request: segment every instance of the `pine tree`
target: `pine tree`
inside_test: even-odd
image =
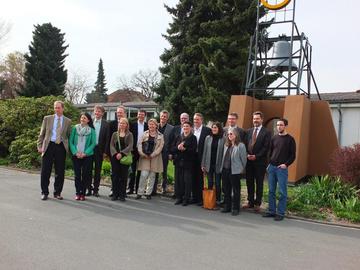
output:
[[[64,37],[64,33],[61,33],[61,30],[51,25],[51,23],[46,23],[41,25],[36,25],[33,34],[33,40],[29,48],[29,54],[25,55],[26,62],[25,81],[25,86],[22,91],[21,95],[31,97],[39,97],[51,95],[64,95],[64,87],[67,80],[67,71],[64,66],[66,56],[65,51],[69,45],[64,45],[65,42]]]
[[[100,60],[98,66],[98,72],[97,79],[95,83],[95,89],[90,93],[86,95],[86,102],[89,103],[96,103],[107,102],[107,96],[106,92],[107,92],[105,76],[102,59],[100,57]]]
[[[254,32],[256,24],[257,1],[253,0],[180,0],[179,4],[174,8],[165,7],[174,18],[165,36],[171,46],[161,56],[164,66],[160,68],[162,78],[159,88],[155,90],[159,96],[157,101],[172,112],[174,119],[177,120],[180,113],[185,111],[191,114],[197,111],[203,113],[206,119],[222,121],[226,119],[231,95],[238,94],[244,94],[245,77],[250,37]]]

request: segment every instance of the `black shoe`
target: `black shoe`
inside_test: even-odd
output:
[[[197,200],[193,199],[192,199],[187,203],[190,204],[196,204],[199,202]]]
[[[118,198],[116,196],[112,195],[111,199],[112,201],[116,201]]]
[[[48,199],[48,195],[44,194],[41,195],[41,200],[47,200]]]
[[[176,199],[176,195],[175,194],[171,196],[172,199]]]
[[[54,198],[59,200],[63,200],[63,197],[59,194],[54,194]]]
[[[275,217],[276,215],[272,213],[268,212],[267,212],[263,214],[262,217],[267,218],[271,217]]]
[[[91,190],[88,190],[85,195],[86,196],[91,196],[92,194]]]
[[[135,199],[137,200],[142,198],[142,196],[140,195],[136,195]]]
[[[284,216],[280,215],[276,215],[274,219],[276,221],[282,221],[284,218]]]
[[[178,199],[177,201],[176,199],[175,205],[179,205],[182,204],[182,200]]]
[[[97,192],[95,192],[94,191],[93,196],[98,197],[100,197],[99,193]]]
[[[125,202],[127,200],[123,197],[121,197],[118,199],[122,202]]]
[[[145,195],[146,199],[151,200],[151,195]]]
[[[233,210],[231,214],[232,216],[236,216],[239,215],[239,210]]]
[[[157,192],[153,192],[152,191],[151,196],[157,196],[159,194]]]
[[[203,206],[203,202],[199,202],[198,201],[197,206]]]
[[[228,209],[225,208],[221,210],[221,213],[227,213],[232,212],[230,211],[232,210]]]
[[[183,201],[182,206],[187,206],[188,205],[188,201],[184,200],[186,201]]]
[[[130,195],[135,193],[133,192],[135,191],[130,190],[129,191],[128,190],[126,194]]]

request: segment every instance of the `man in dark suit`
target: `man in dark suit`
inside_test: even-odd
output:
[[[167,181],[167,170],[169,158],[169,142],[170,136],[174,127],[168,123],[169,116],[169,112],[163,109],[160,113],[160,118],[159,129],[158,127],[159,132],[163,134],[164,138],[164,146],[162,150],[163,171],[162,176],[162,191],[164,195],[166,193]],[[159,173],[157,173],[156,176],[152,195],[156,195],[159,176]]]
[[[193,133],[196,137],[197,141],[197,145],[196,156],[194,164],[193,173],[192,196],[192,203],[196,203],[200,206],[203,204],[202,193],[204,183],[203,174],[201,167],[202,154],[203,154],[205,138],[211,134],[211,129],[203,125],[203,115],[200,113],[195,113],[193,117],[193,122],[194,126],[193,129]]]
[[[263,190],[263,186],[264,176],[266,171],[267,161],[267,157],[269,149],[271,137],[271,133],[266,128],[262,126],[263,120],[263,115],[261,111],[257,111],[253,113],[253,128],[249,129],[246,134],[245,145],[246,145],[248,156],[247,154],[246,175],[246,179],[248,194],[248,204],[243,207],[246,208],[253,208],[257,213],[260,209],[260,206],[262,202]],[[256,199],[255,196],[255,182],[256,184]]]
[[[88,188],[87,196],[90,196],[92,191],[94,196],[99,197],[99,188],[101,177],[101,171],[103,159],[103,156],[105,152],[108,138],[109,125],[107,121],[102,118],[105,111],[103,105],[95,105],[94,110],[94,118],[93,123],[95,128],[96,134],[96,146],[94,149],[94,167],[95,171],[93,177],[93,187],[91,181],[88,185],[87,190]]]
[[[55,170],[54,198],[61,200],[64,198],[61,195],[64,182],[65,164],[66,152],[68,152],[68,141],[71,130],[71,120],[63,115],[64,109],[64,103],[61,101],[54,101],[54,108],[55,114],[51,115],[45,116],[43,120],[39,136],[37,142],[37,146],[38,152],[42,154],[41,177],[41,187],[42,193],[41,200],[47,200],[49,192],[49,187],[51,172],[54,163]]]
[[[227,122],[228,126],[224,128],[224,138],[227,138],[227,133],[229,128],[235,128],[237,131],[240,137],[240,141],[244,143],[245,142],[245,138],[246,132],[241,128],[237,126],[238,114],[234,112],[233,112],[228,115]]]
[[[132,173],[131,174],[127,194],[132,194],[135,192],[136,194],[138,189],[140,176],[140,171],[137,170],[137,164],[139,159],[139,155],[137,147],[142,138],[143,134],[147,129],[148,131],[148,125],[145,121],[146,113],[146,111],[141,109],[140,111],[139,109],[137,116],[137,120],[136,122],[131,124],[130,127],[130,131],[132,132],[134,140],[132,155],[133,153],[133,162],[131,166]]]
[[[110,141],[113,133],[118,131],[118,124],[120,119],[123,118],[127,118],[126,115],[126,109],[124,106],[120,105],[117,107],[116,114],[116,119],[109,122],[108,129],[108,136],[107,140],[106,151],[105,152],[108,157],[111,157],[110,150]],[[109,195],[109,197],[112,197],[112,190]],[[113,178],[113,174],[111,174],[111,178]]]

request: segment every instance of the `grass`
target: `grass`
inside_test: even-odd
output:
[[[10,162],[8,158],[0,158],[0,165],[6,166],[10,164]]]

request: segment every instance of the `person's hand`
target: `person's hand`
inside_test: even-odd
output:
[[[203,173],[206,173],[206,168],[205,167],[201,167]]]
[[[77,151],[76,156],[79,160],[80,159],[82,158],[81,154],[82,153],[78,152]]]
[[[39,147],[37,148],[38,152],[42,154],[43,152],[43,148],[41,147]]]
[[[183,147],[184,149],[183,144],[184,143],[180,143],[177,148],[179,149],[177,150],[183,151]]]
[[[248,160],[254,161],[255,159],[256,161],[256,156],[254,155],[247,155]]]
[[[119,160],[123,157],[122,156],[121,153],[117,153],[119,154],[116,154],[116,159]]]
[[[285,169],[287,168],[286,164],[280,164],[278,167],[278,168]]]
[[[170,153],[168,156],[169,161],[170,160],[174,159],[173,158],[173,157]]]

